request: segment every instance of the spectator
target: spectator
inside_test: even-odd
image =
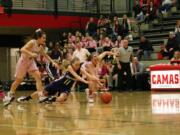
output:
[[[160,45],[160,48],[159,59],[169,59],[169,57],[168,53],[164,44]]]
[[[131,27],[129,19],[128,20],[127,15],[123,15],[123,20],[121,25],[120,26],[119,32],[118,32],[122,37],[123,38],[127,36],[128,36],[129,32],[130,30],[131,32]]]
[[[148,77],[146,73],[143,71],[145,71],[144,69],[144,65],[140,62],[139,62],[137,57],[134,57],[132,60],[131,64],[130,64],[132,76],[133,84],[133,89],[136,90],[142,90],[146,88],[145,84],[146,86],[148,83],[147,79],[148,80],[147,76]]]
[[[180,51],[176,51],[175,50],[174,55],[171,59],[171,61],[173,61],[178,60],[180,63]]]
[[[94,37],[97,33],[97,25],[94,21],[93,17],[91,17],[86,26],[86,30],[90,36]]]
[[[170,60],[173,56],[175,51],[179,50],[178,42],[177,41],[173,32],[170,32],[169,35],[168,41],[166,45],[166,46],[165,50],[168,54]]]
[[[70,31],[68,34],[68,44],[70,42],[71,43],[75,43],[76,39],[76,35],[75,37]]]
[[[142,9],[138,1],[139,0],[136,0],[136,2],[133,8],[133,16],[138,22],[142,22],[144,18],[143,14]]]
[[[151,54],[153,50],[152,44],[148,41],[150,40],[148,40],[143,36],[141,36],[140,39],[140,43],[139,48],[137,54],[138,59],[141,60],[142,56],[143,56],[144,59],[151,59]]]
[[[60,44],[57,42],[54,46],[50,54],[49,55],[52,59],[58,63],[60,63],[62,61],[63,57],[63,55],[60,50]],[[46,67],[48,72],[50,72],[48,73],[52,75],[50,76],[53,76],[56,80],[59,76],[59,70],[55,68],[52,64],[48,63]]]
[[[149,4],[147,12],[145,19],[145,23],[149,23],[155,19],[156,17],[156,9],[154,5],[153,6],[153,2],[150,2],[150,6]]]
[[[115,35],[118,35],[120,26],[119,21],[117,16],[115,16],[114,19],[114,25],[113,30]]]
[[[86,50],[87,48],[90,53],[95,52],[96,52],[97,44],[97,42],[90,36],[89,35],[87,42]]]
[[[68,40],[67,34],[68,33],[64,32],[63,32],[61,37],[60,35],[60,41],[59,41],[62,46],[64,47],[64,44],[69,42],[68,41],[67,38]]]
[[[146,10],[148,10],[148,6],[149,4],[147,0],[142,0],[142,5],[141,6],[143,14],[144,15],[146,15],[148,11]]]
[[[117,41],[116,39],[115,43],[113,47],[118,47],[118,48],[123,46],[122,39],[123,38],[119,35],[117,38]]]
[[[112,47],[112,43],[113,44],[110,38],[109,37],[105,37],[104,41],[102,45],[103,49],[103,51],[110,51]]]
[[[169,11],[173,5],[175,1],[176,0],[163,0],[161,9],[160,9],[162,13],[165,12]]]
[[[84,63],[87,59],[90,54],[88,50],[84,48],[82,48],[82,46],[81,42],[77,40],[76,43],[76,48],[74,52],[73,51],[73,55],[72,58],[76,58],[75,57],[79,58],[81,63]]]
[[[175,36],[178,43],[179,49],[180,47],[180,20],[178,20],[176,24],[175,31]]]
[[[48,54],[50,54],[54,46],[53,42],[51,41],[50,40],[47,46],[48,50],[47,51]]]
[[[153,2],[156,10],[157,9],[160,7],[161,3],[162,0],[154,0]]]

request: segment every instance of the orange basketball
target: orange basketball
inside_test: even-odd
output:
[[[101,99],[103,103],[107,104],[111,102],[112,98],[112,94],[109,92],[105,92],[101,94]]]

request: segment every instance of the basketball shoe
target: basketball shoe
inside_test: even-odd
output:
[[[11,105],[11,103],[15,98],[14,93],[10,92],[8,92],[6,96],[5,96],[3,100],[3,104],[4,106],[8,106],[10,103]]]
[[[27,102],[32,99],[31,96],[23,96],[19,97],[16,101],[19,103],[23,103]]]

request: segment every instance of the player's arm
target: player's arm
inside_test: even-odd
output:
[[[35,58],[36,56],[37,58],[37,54],[30,51],[29,50],[33,47],[34,43],[33,40],[31,40],[28,42],[20,49],[21,53],[24,53],[31,57]]]
[[[42,47],[44,46],[40,46],[40,52],[46,59],[52,63],[52,65],[59,69],[60,69],[60,66],[52,59],[50,57],[45,51],[46,50]]]
[[[77,74],[70,65],[68,68],[68,70],[77,80],[82,82],[88,84],[88,82]]]
[[[119,61],[120,61],[120,53],[118,53],[115,58],[118,68],[121,69],[121,65]]]
[[[87,78],[91,79],[89,80],[94,80],[98,81],[99,79],[96,77],[89,74],[86,70],[87,69],[81,68],[81,73],[85,75],[86,77],[87,75]]]
[[[88,80],[96,81],[99,85],[100,86],[104,85],[100,82],[100,79],[95,76],[90,74],[88,71],[90,68],[88,65],[84,65],[82,66],[81,67],[81,73],[83,74],[88,78],[90,79]],[[85,66],[86,66],[86,67],[85,68]]]
[[[113,56],[111,55],[116,55],[116,54],[110,51],[106,51],[102,53],[98,56],[98,59],[101,61],[106,55]]]

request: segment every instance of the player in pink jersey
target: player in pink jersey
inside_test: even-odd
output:
[[[43,90],[44,89],[42,83],[40,73],[37,67],[35,60],[38,55],[42,55],[48,60],[56,67],[58,68],[58,65],[46,54],[44,49],[46,40],[46,34],[41,29],[37,29],[34,34],[33,39],[32,39],[25,44],[20,50],[21,51],[21,55],[17,63],[16,68],[15,76],[15,80],[12,84],[10,90],[7,94],[3,100],[5,106],[9,105],[14,99],[16,97],[14,97],[16,89],[20,84],[23,80],[26,74],[28,73],[31,75],[32,75],[36,82],[36,87],[39,92]]]

